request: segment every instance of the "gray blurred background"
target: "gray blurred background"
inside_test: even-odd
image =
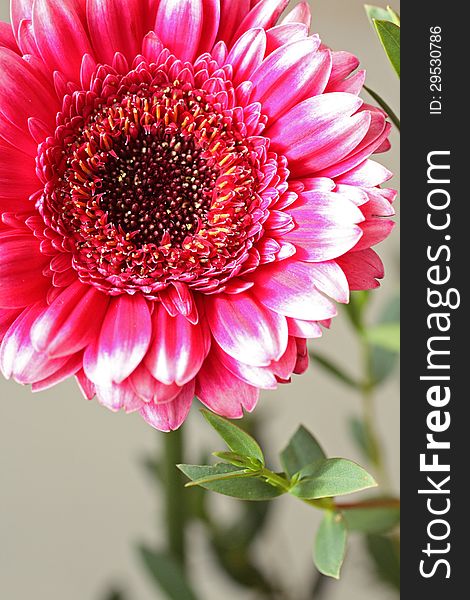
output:
[[[154,431],[137,415],[114,414],[92,402],[84,401],[73,381],[34,396],[29,389],[1,379],[0,392],[0,598],[7,600],[101,600],[113,581],[128,591],[131,600],[155,600],[158,596],[144,574],[133,548],[143,540],[155,545],[163,538],[161,501],[141,467],[140,460],[145,454],[157,453],[163,434]],[[274,456],[301,422],[314,431],[331,456],[343,456],[362,461],[347,431],[347,418],[361,412],[360,398],[315,366],[288,386],[264,393],[256,413],[263,422],[263,442]],[[331,48],[353,51],[368,71],[367,84],[381,94],[398,112],[399,84],[366,17],[361,0],[313,0],[312,5],[314,17],[313,28]],[[268,570],[280,574],[299,598],[313,572],[311,548],[320,513],[290,498],[277,499],[270,524],[258,548],[259,562]],[[341,582],[331,583],[327,600],[390,600],[393,594],[377,584],[371,573],[359,539],[352,536]],[[191,570],[203,600],[251,600],[254,595],[230,584],[214,567],[200,530],[191,530]],[[396,374],[378,391],[377,408],[380,432],[385,444],[388,465],[395,488],[399,480],[399,413],[398,378]],[[353,372],[359,370],[358,346],[343,313],[323,339],[311,344]],[[379,249],[386,266],[386,280],[374,294],[372,312],[376,314],[398,290],[399,228]],[[185,426],[188,445],[188,462],[197,460],[199,448],[216,449],[218,444],[195,410]],[[392,151],[379,160],[398,173],[398,135],[392,132]],[[217,498],[213,508],[228,518],[236,508],[236,501]],[[0,19],[8,20],[9,0],[0,0]],[[396,176],[391,186],[400,186]],[[399,11],[399,1],[392,6]]]

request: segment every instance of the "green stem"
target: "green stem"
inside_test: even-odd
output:
[[[186,558],[185,545],[185,528],[187,516],[184,488],[184,481],[176,465],[184,462],[184,450],[183,429],[182,427],[176,431],[164,435],[165,486],[167,542],[169,552],[184,566]]]
[[[271,483],[287,492],[289,491],[291,485],[287,478],[283,476],[273,472],[268,469],[264,467],[258,471],[258,474],[262,476],[270,483]]]
[[[336,509],[339,510],[362,509],[381,508],[400,509],[400,500],[396,498],[391,498],[389,499],[365,500],[366,501],[359,502],[343,503],[335,504]]]
[[[310,596],[312,600],[318,600],[325,595],[326,588],[331,582],[331,578],[328,577],[319,572],[318,572],[314,583],[311,596]]]
[[[373,450],[373,462],[377,472],[378,478],[384,488],[389,488],[388,476],[384,457],[384,453],[377,430],[375,410],[374,393],[375,385],[372,367],[372,349],[364,333],[362,339],[364,362],[364,379],[362,385],[362,395],[363,417],[365,428]]]

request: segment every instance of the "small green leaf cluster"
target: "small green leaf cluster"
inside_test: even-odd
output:
[[[364,514],[353,515],[353,508],[343,511],[335,502],[335,497],[360,491],[377,486],[373,477],[357,464],[344,458],[328,458],[315,437],[303,426],[299,428],[279,456],[283,471],[273,471],[267,467],[264,453],[255,439],[232,422],[207,411],[202,410],[204,417],[226,443],[228,450],[212,453],[221,461],[213,465],[177,465],[190,480],[188,487],[198,486],[228,496],[242,500],[261,501],[271,500],[285,494],[289,494],[308,504],[324,511],[324,517],[317,534],[314,546],[314,560],[319,572],[338,579],[345,552],[349,517],[353,528],[361,529],[361,515],[364,522]],[[364,510],[374,511],[376,506],[372,505]]]

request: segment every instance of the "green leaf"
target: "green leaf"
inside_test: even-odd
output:
[[[327,371],[345,384],[357,390],[360,387],[358,382],[351,377],[340,368],[327,358],[321,355],[316,352],[311,352],[310,356],[313,362],[316,362],[320,365]]]
[[[241,478],[212,481],[199,484],[204,488],[228,496],[244,500],[269,500],[277,497],[281,495],[283,491],[249,474]],[[239,472],[239,468],[228,464],[220,463],[213,466],[183,465],[178,465],[178,468],[192,481],[202,480],[208,477],[217,476]]]
[[[314,548],[314,562],[318,570],[324,575],[339,579],[341,567],[343,563],[345,554],[347,537],[347,529],[344,519],[340,513],[330,511],[326,511],[316,536]]]
[[[397,506],[386,506],[386,501],[394,499],[383,498],[375,500],[376,506],[371,501],[371,506],[367,507],[343,509],[341,510],[350,531],[358,531],[364,533],[384,533],[391,530],[399,524],[400,518],[400,508]],[[380,506],[380,500],[384,500],[384,506]],[[363,505],[367,505],[366,501]]]
[[[327,458],[324,451],[314,437],[302,424],[288,443],[287,447],[283,450],[280,456],[282,466],[286,474],[291,477],[306,466],[319,460]]]
[[[399,542],[387,536],[373,535],[366,536],[366,542],[368,553],[373,563],[378,578],[399,591],[400,589],[400,563]]]
[[[399,323],[384,323],[368,328],[367,333],[367,338],[371,344],[392,352],[399,353],[400,349],[400,327]]]
[[[314,499],[327,498],[351,493],[377,486],[376,482],[370,474],[357,464],[349,460],[340,458],[331,458],[333,459],[320,460],[305,468],[301,472],[302,479],[289,490],[291,494],[302,499]]]
[[[379,453],[375,439],[372,438],[369,431],[362,420],[355,417],[352,417],[349,421],[349,425],[352,436],[357,445],[361,451],[365,459],[369,460],[372,464],[377,464]]]
[[[264,458],[262,450],[254,438],[237,426],[228,420],[206,410],[202,410],[201,412],[210,425],[215,429],[224,440],[229,448],[235,453],[255,459],[259,461],[261,465],[264,465]]]
[[[396,114],[384,99],[377,93],[369,87],[364,85],[363,87],[372,97],[387,114],[390,119],[394,124],[397,128],[399,132],[401,128],[400,120]]]
[[[383,20],[392,22],[399,26],[400,24],[400,19],[397,13],[389,6],[386,8],[366,4],[364,7],[371,23],[375,20]]]
[[[378,36],[393,67],[399,78],[400,76],[400,27],[394,23],[387,20],[374,19],[374,23]]]
[[[182,568],[177,560],[165,553],[151,550],[145,547],[140,547],[139,551],[145,566],[155,582],[161,590],[165,593],[167,598],[173,600],[198,600],[194,592],[193,592]]]
[[[208,484],[241,478],[248,478],[253,476],[253,473],[250,473],[245,470],[238,470],[238,469],[232,472],[209,475],[200,479],[195,480],[189,483],[187,483],[185,487],[199,486],[203,486]]]

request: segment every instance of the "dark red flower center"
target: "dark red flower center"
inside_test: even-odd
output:
[[[142,130],[140,134],[120,144],[114,144],[109,160],[96,172],[94,181],[95,197],[99,199],[99,208],[107,214],[107,221],[128,235],[136,246],[147,244],[160,244],[164,235],[168,233],[171,245],[181,245],[188,235],[203,228],[211,204],[212,194],[219,170],[212,160],[208,160],[201,149],[196,146],[193,138],[180,133],[167,132],[161,123],[151,135]]]

